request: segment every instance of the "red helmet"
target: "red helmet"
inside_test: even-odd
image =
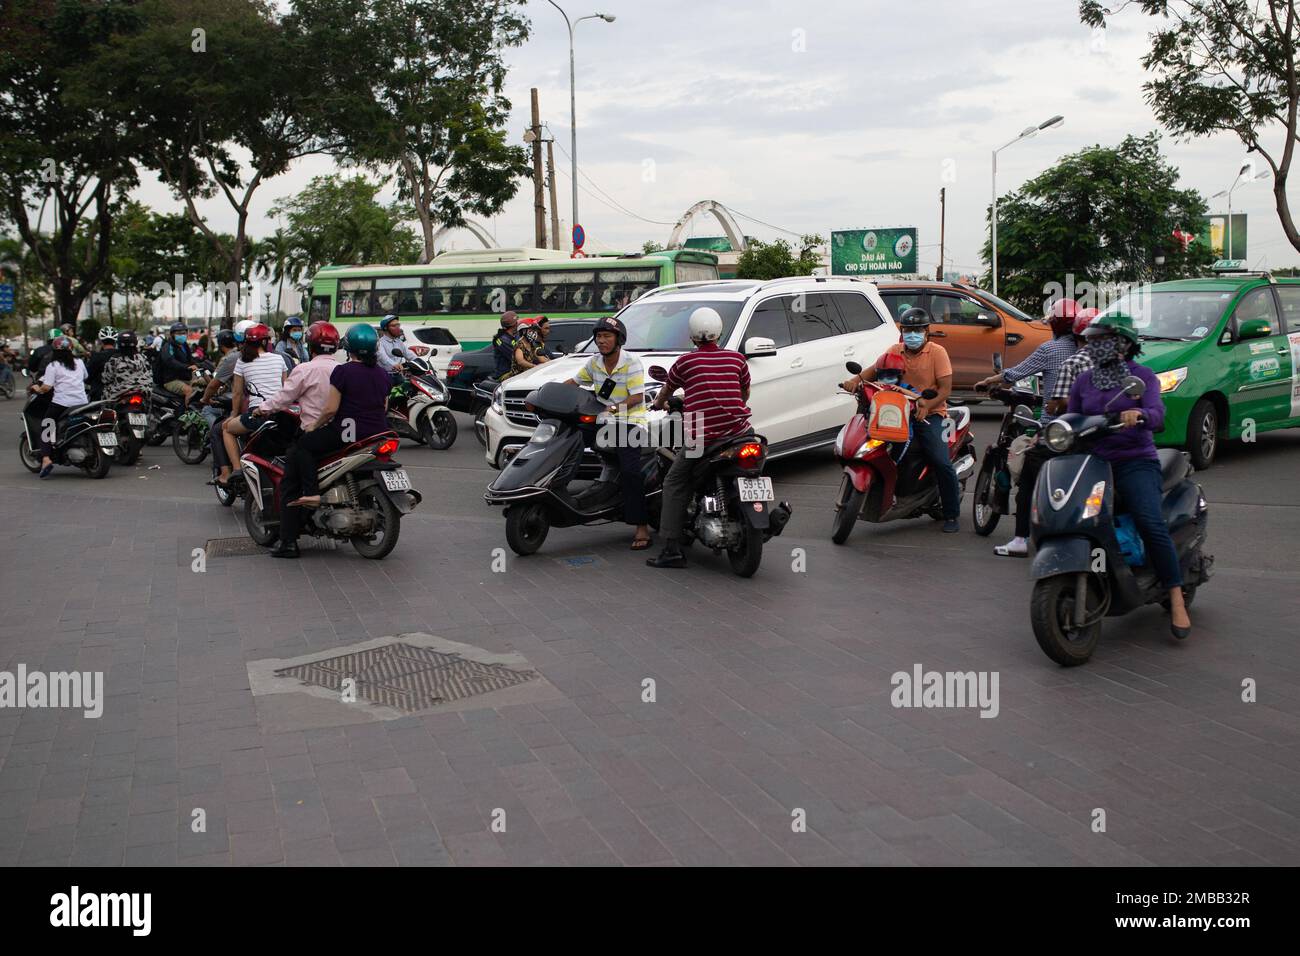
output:
[[[245,330],[245,334],[244,339],[245,343],[250,343],[267,345],[271,337],[271,329],[266,325],[262,323],[258,323]]]
[[[886,351],[878,360],[876,364],[876,371],[895,370],[902,372],[906,369],[905,359],[901,353],[892,351]]]
[[[1072,330],[1073,334],[1077,336],[1082,336],[1083,332],[1100,311],[1095,308],[1085,308],[1077,312],[1073,323]]]
[[[309,348],[319,353],[329,354],[337,350],[340,340],[340,336],[337,329],[333,324],[323,321],[312,322],[307,330],[305,338]]]
[[[1063,335],[1068,334],[1073,330],[1073,326],[1079,310],[1078,303],[1074,300],[1066,298],[1060,298],[1053,303],[1049,316],[1049,321],[1054,335]]]

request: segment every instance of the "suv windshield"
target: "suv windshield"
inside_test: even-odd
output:
[[[1123,312],[1131,315],[1142,338],[1189,341],[1202,339],[1211,334],[1216,327],[1234,293],[1230,291],[1211,290],[1201,291],[1159,291],[1148,287],[1131,291],[1105,309],[1104,314]]]
[[[707,306],[716,310],[722,319],[723,329],[719,341],[725,343],[735,325],[743,304],[739,301],[706,301],[697,299],[652,297],[646,300],[633,302],[617,315],[629,331],[626,346],[630,351],[688,351],[694,347],[688,335],[688,324],[690,316],[695,309]],[[594,340],[590,340],[580,351],[595,352]]]

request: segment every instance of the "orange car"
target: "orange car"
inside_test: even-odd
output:
[[[1026,358],[1037,346],[1051,338],[1051,330],[1046,322],[1032,317],[988,292],[960,283],[919,281],[882,281],[877,284],[881,296],[896,320],[906,309],[916,306],[924,308],[932,315],[931,336],[949,353],[953,368],[953,392],[972,394],[974,383],[994,373],[993,355],[999,355],[1002,367],[1008,368]]]

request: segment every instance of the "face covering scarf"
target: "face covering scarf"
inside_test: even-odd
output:
[[[1127,373],[1121,350],[1121,342],[1118,337],[1109,336],[1089,342],[1088,348],[1094,363],[1092,382],[1099,389],[1107,391],[1120,388]]]

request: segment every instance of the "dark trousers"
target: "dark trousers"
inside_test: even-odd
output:
[[[1170,536],[1162,512],[1162,475],[1158,461],[1150,459],[1131,459],[1111,463],[1116,488],[1123,511],[1131,515],[1145,545],[1148,561],[1155,569],[1162,586],[1169,589],[1180,586],[1183,582],[1177,552]]]
[[[617,450],[620,469],[620,482],[623,501],[623,519],[625,523],[636,526],[647,523],[648,518],[645,500],[644,475],[642,468],[642,447],[619,446]]]
[[[1025,538],[1029,537],[1034,492],[1038,476],[1044,463],[1056,455],[1044,445],[1036,443],[1026,451],[1016,489],[1015,504],[1015,536]]]
[[[933,471],[939,488],[944,520],[955,520],[959,517],[961,492],[953,464],[950,459],[944,433],[947,417],[934,413],[923,420],[916,420],[913,429],[913,448],[921,453]]]
[[[225,418],[220,418],[210,426],[210,441],[214,466],[218,468],[231,466],[223,441],[223,427]]]
[[[679,450],[663,481],[660,530],[666,538],[675,541],[681,537],[685,520],[686,509],[697,477],[708,461],[712,446],[705,448],[699,457],[688,457],[689,446]],[[751,428],[741,434],[752,434]]]
[[[287,454],[284,474],[280,486],[280,542],[287,544],[297,542],[303,509],[299,507],[290,507],[289,503],[301,497],[319,495],[318,473],[318,462],[330,453],[345,446],[339,431],[328,426],[301,434]]]
[[[52,435],[47,438],[46,433],[45,423],[49,421],[58,422],[69,408],[50,401],[39,405],[35,403],[27,410],[28,425],[31,431],[37,438],[39,442],[38,453],[43,457],[52,457],[56,436]]]

